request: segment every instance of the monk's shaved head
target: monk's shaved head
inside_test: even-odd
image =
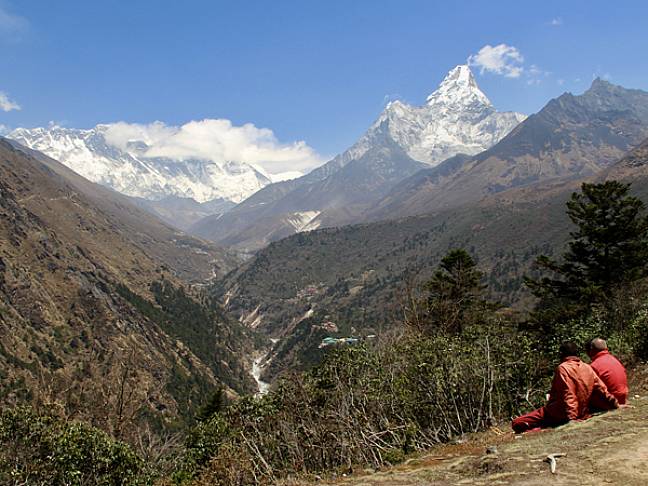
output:
[[[600,338],[594,338],[588,343],[587,348],[588,354],[595,354],[601,351],[608,350],[606,341]]]

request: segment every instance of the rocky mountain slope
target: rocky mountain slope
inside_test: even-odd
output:
[[[594,174],[607,167],[648,136],[648,92],[628,89],[597,79],[585,93],[577,96],[567,93],[551,101],[538,113],[530,116],[495,146],[471,158],[459,160],[451,159],[434,168],[421,171],[393,188],[392,192],[364,215],[369,220],[378,220],[431,212],[476,201],[489,195],[509,189],[562,178],[578,178]]]
[[[383,332],[401,318],[400,300],[407,285],[421,285],[449,249],[462,247],[474,254],[481,269],[487,274],[491,297],[509,305],[522,308],[530,297],[522,287],[522,275],[532,272],[531,264],[539,254],[553,255],[559,252],[570,230],[570,224],[565,212],[565,204],[571,193],[578,190],[582,181],[598,180],[606,176],[601,173],[589,178],[561,180],[512,189],[488,197],[474,204],[398,220],[318,230],[293,236],[271,244],[257,253],[252,259],[216,284],[214,291],[234,314],[264,333],[278,340],[271,353],[273,358],[265,370],[266,379],[288,367],[307,366],[320,358],[324,351],[318,347],[324,337],[365,336]],[[648,160],[646,156],[646,141],[610,168],[610,176],[633,182],[633,191],[648,203]]]
[[[238,264],[238,258],[232,253],[211,243],[190,236],[153,217],[149,213],[138,208],[133,199],[108,188],[91,182],[55,160],[39,152],[25,147],[11,140],[6,140],[4,144],[11,144],[14,149],[41,164],[54,175],[62,178],[71,189],[73,195],[82,194],[94,208],[100,210],[112,228],[118,231],[122,237],[128,239],[128,243],[137,246],[145,253],[167,265],[180,278],[188,281],[201,283],[208,279],[224,275]],[[105,248],[106,257],[110,256],[111,248]]]
[[[213,274],[217,258],[223,271],[230,263],[218,248],[176,232],[127,202],[124,197],[81,178],[62,165],[45,157],[38,158],[0,138],[0,373],[2,380],[0,399],[5,403],[29,401],[87,418],[107,429],[116,417],[124,421],[127,408],[130,418],[148,420],[154,424],[172,424],[181,416],[189,415],[222,383],[233,393],[256,389],[247,371],[245,350],[252,351],[255,339],[214,305],[198,301],[187,284],[187,277]]]
[[[648,176],[648,138],[624,157],[617,163],[603,171],[598,175],[598,179],[603,180],[622,180],[635,183]]]
[[[296,180],[269,185],[222,216],[205,218],[191,227],[191,232],[215,241],[248,249],[254,249],[295,232],[316,228],[357,222],[360,214],[381,199],[399,182],[426,167],[435,166],[447,158],[460,153],[472,155],[487,149],[507,134],[526,117],[518,113],[499,113],[479,88],[468,66],[458,66],[450,71],[437,90],[428,97],[425,106],[413,106],[397,101],[391,103],[355,145],[323,166]],[[290,221],[309,219],[306,225],[294,225]]]

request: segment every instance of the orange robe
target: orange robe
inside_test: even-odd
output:
[[[605,385],[590,366],[576,357],[568,357],[560,363],[555,372],[548,402],[545,406],[513,420],[512,427],[516,433],[521,433],[532,429],[550,427],[560,425],[572,420],[582,420],[590,417],[590,403],[596,403],[597,408],[606,410],[618,408],[618,403],[615,397],[609,393]]]

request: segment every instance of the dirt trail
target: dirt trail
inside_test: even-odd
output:
[[[357,486],[471,485],[523,485],[527,486],[572,485],[605,485],[648,486],[648,393],[642,390],[641,396],[635,396],[630,401],[631,407],[596,416],[584,422],[570,423],[562,427],[516,437],[510,432],[492,431],[477,435],[465,444],[443,446],[389,470],[360,477],[356,476],[329,484]],[[563,453],[567,455],[557,459],[556,474],[551,474],[549,464],[543,461],[550,453]],[[487,455],[486,448],[494,445],[498,451]]]

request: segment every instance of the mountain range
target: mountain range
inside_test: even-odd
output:
[[[346,151],[304,177],[271,184],[270,177],[250,164],[222,164],[201,160],[177,160],[147,156],[148,146],[143,142],[131,142],[119,148],[111,135],[112,125],[100,125],[87,131],[57,127],[13,130],[8,136],[24,145],[52,156],[87,178],[132,197],[131,202],[184,231],[238,250],[254,251],[272,242],[301,231],[422,214],[471,203],[489,195],[542,181],[590,175],[610,164],[646,136],[646,92],[618,87],[598,78],[582,96],[565,93],[528,118],[518,113],[498,113],[477,84],[468,65],[454,67],[421,107],[398,101],[390,102],[364,135]]]
[[[231,395],[256,389],[249,370],[253,358],[270,338],[274,343],[263,371],[269,380],[285,369],[307,366],[322,357],[321,338],[379,334],[398,320],[398,298],[406,282],[425,279],[449,248],[466,247],[488,276],[491,297],[519,310],[531,302],[521,277],[534,271],[531,264],[537,255],[559,253],[570,228],[563,204],[582,182],[616,178],[631,181],[636,194],[648,197],[648,93],[597,80],[581,95],[565,93],[531,116],[497,112],[478,86],[468,66],[456,66],[420,107],[392,101],[354,146],[304,177],[276,183],[249,164],[229,165],[148,157],[146,145],[132,144],[120,149],[110,142],[108,124],[87,131],[57,128],[12,131],[12,141],[0,139],[0,233],[0,323],[4,338],[0,353],[1,367],[9,378],[3,396],[13,397],[32,389],[47,393],[42,377],[67,384],[73,378],[83,384],[110,382],[110,370],[131,359],[147,391],[147,410],[171,420],[182,409],[195,410],[200,397],[222,384]],[[78,370],[97,357],[101,365],[79,379]],[[233,251],[255,251],[245,263]],[[64,159],[61,164],[41,151]]]
[[[220,243],[248,249],[258,249],[271,242],[299,231],[422,214],[467,204],[508,189],[556,179],[584,177],[595,173],[610,164],[646,137],[648,94],[642,91],[626,89],[597,78],[583,95],[567,93],[551,101],[539,112],[525,119],[521,115],[496,113],[478,88],[467,67],[459,66],[452,71],[424,107],[414,108],[398,103],[391,103],[365,136],[348,151],[307,176],[285,183],[269,185],[221,216],[204,218],[189,229],[193,233]],[[443,124],[454,127],[467,137],[461,142],[450,136]],[[419,123],[421,112],[427,113],[427,125]],[[504,128],[493,131],[484,128],[498,123]],[[305,224],[295,225],[292,221],[305,217]],[[467,138],[479,141],[471,148]]]
[[[121,193],[138,199],[141,206],[154,212],[168,221],[183,228],[201,217],[225,211],[271,182],[271,177],[258,166],[236,162],[218,162],[196,159],[183,160],[147,155],[150,148],[144,141],[128,141],[124,147],[114,141],[111,135],[114,125],[104,124],[87,130],[66,128],[58,126],[31,129],[17,128],[6,136],[27,147],[44,153],[91,181],[111,188]]]
[[[429,276],[447,250],[462,247],[473,253],[488,276],[491,297],[515,308],[525,308],[531,298],[522,286],[522,275],[533,273],[532,263],[539,254],[558,254],[571,228],[564,207],[571,193],[578,190],[582,182],[615,178],[632,182],[635,193],[648,201],[648,174],[646,160],[648,137],[648,93],[595,80],[586,92],[578,96],[567,93],[549,102],[539,113],[531,115],[494,146],[474,156],[458,155],[419,171],[395,185],[385,197],[358,217],[364,223],[305,232],[271,243],[215,285],[213,291],[242,322],[254,322],[256,329],[278,340],[273,349],[273,357],[266,371],[269,378],[282,369],[310,364],[324,353],[317,348],[323,337],[358,336],[379,333],[400,319],[398,297],[413,278],[419,283]]]
[[[270,242],[300,231],[356,222],[363,213],[385,197],[396,184],[425,168],[435,166],[450,157],[459,154],[472,155],[486,150],[512,130],[525,116],[518,113],[498,113],[478,86],[468,66],[462,65],[452,69],[423,106],[411,106],[399,101],[391,102],[364,135],[349,149],[321,167],[300,178],[267,186],[223,215],[208,217],[189,227],[190,232],[223,244],[249,250],[261,248]]]
[[[568,92],[549,102],[541,111],[528,117],[495,146],[470,158],[445,160],[440,166],[422,171],[403,181],[363,216],[367,220],[378,220],[424,213],[474,202],[488,195],[539,182],[568,178],[577,178],[591,175],[610,165],[648,136],[648,92],[623,88],[597,78],[584,94],[576,96]]]

